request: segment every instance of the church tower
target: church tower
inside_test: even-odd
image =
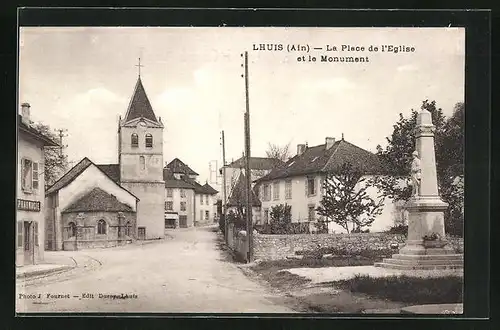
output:
[[[160,118],[156,117],[146,93],[139,74],[137,82],[124,119],[120,117],[118,131],[120,178],[121,185],[139,198],[137,209],[137,227],[136,238],[141,239],[155,239],[164,237],[164,219],[165,185],[163,179],[163,132],[164,126]]]

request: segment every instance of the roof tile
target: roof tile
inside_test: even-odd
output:
[[[62,213],[79,212],[95,212],[99,211],[116,212],[133,212],[132,207],[126,204],[120,202],[114,195],[110,194],[98,187],[96,187],[88,193],[69,206],[69,207],[62,211]]]

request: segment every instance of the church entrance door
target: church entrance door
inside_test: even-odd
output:
[[[187,216],[185,215],[180,215],[179,218],[179,227],[182,228],[187,228]]]

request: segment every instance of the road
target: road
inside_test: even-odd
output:
[[[17,284],[16,311],[21,312],[146,312],[169,313],[293,313],[293,310],[285,306],[284,298],[268,290],[245,276],[235,263],[230,260],[225,253],[218,248],[218,237],[213,227],[181,229],[168,231],[170,238],[142,245],[133,244],[121,247],[79,251],[45,252],[71,256],[76,260],[86,260],[87,264],[65,274],[50,276],[27,285]],[[126,298],[116,300],[117,296]],[[21,293],[25,297],[19,300]]]

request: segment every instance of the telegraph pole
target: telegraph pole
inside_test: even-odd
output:
[[[227,245],[228,241],[228,232],[227,211],[227,202],[226,181],[226,171],[225,150],[225,145],[224,130],[222,130],[222,142],[223,164],[223,168],[222,166],[223,174],[223,199],[222,203],[223,209],[224,224],[225,228],[224,232],[225,236],[225,241]]]
[[[252,263],[253,259],[253,231],[252,208],[252,202],[251,198],[252,194],[251,179],[250,164],[249,164],[251,155],[250,146],[250,126],[249,103],[248,60],[248,53],[249,52],[245,51],[244,56],[244,67],[245,71],[244,75],[245,81],[246,110],[244,118],[245,134],[245,159],[246,189],[246,218],[248,241],[248,254],[247,261]]]

